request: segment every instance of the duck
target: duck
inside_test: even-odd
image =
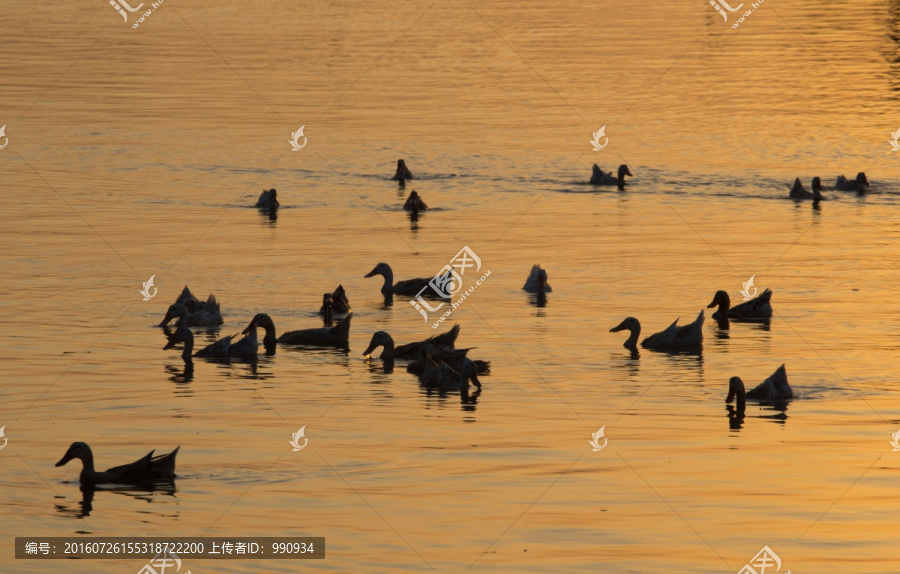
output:
[[[427,297],[444,299],[444,297],[432,289],[428,289],[422,293],[423,289],[428,286],[432,278],[420,278],[398,281],[395,285],[393,282],[393,272],[391,267],[386,263],[382,262],[377,264],[374,269],[363,277],[368,278],[377,275],[381,275],[385,279],[381,290],[382,294],[412,295],[413,296],[421,294]]]
[[[548,293],[552,292],[552,288],[547,282],[548,278],[546,270],[543,270],[539,264],[535,264],[532,268],[530,273],[523,287],[524,290],[530,293]]]
[[[189,299],[182,303],[177,303],[170,305],[163,320],[158,326],[164,327],[173,319],[178,318],[176,325],[203,326],[217,326],[223,323],[220,306],[214,294],[210,294],[206,302],[202,303],[198,302],[194,299],[195,303],[191,303]],[[189,311],[188,306],[190,304],[193,312]]]
[[[860,193],[865,192],[869,185],[865,172],[859,172],[854,180],[849,180],[843,175],[838,176],[834,188],[835,190],[844,191],[856,191]]]
[[[182,358],[189,363],[193,357],[212,359],[227,359],[231,358],[252,359],[257,356],[258,346],[257,332],[255,327],[244,331],[245,336],[235,343],[231,342],[237,337],[236,333],[221,338],[215,342],[194,353],[194,335],[189,327],[181,325],[172,335],[162,350],[169,350],[179,343],[184,343]]]
[[[263,190],[258,199],[254,207],[262,209],[275,209],[280,207],[277,197],[277,190],[273,188],[269,190]]]
[[[421,346],[418,358],[407,365],[407,372],[413,374],[421,376],[424,372],[428,362],[428,353],[430,349],[432,359],[437,362],[442,362],[447,364],[455,370],[461,371],[464,360],[469,360],[473,362],[477,374],[486,374],[490,372],[490,362],[488,361],[467,359],[467,354],[470,349],[457,349],[450,347],[435,348],[431,343]]]
[[[702,327],[704,319],[704,312],[702,309],[696,320],[688,325],[677,326],[677,319],[664,331],[648,336],[641,342],[641,346],[650,350],[663,351],[694,351],[702,349]],[[629,349],[636,349],[637,342],[641,331],[641,325],[635,317],[628,317],[618,325],[610,330],[610,332],[618,332],[627,329],[632,333],[623,346]]]
[[[414,179],[414,177],[410,170],[407,167],[403,159],[398,159],[396,172],[392,179],[392,180],[402,182],[409,180]]]
[[[727,292],[723,290],[719,290],[715,293],[714,298],[707,308],[712,308],[718,306],[718,310],[713,313],[712,317],[717,320],[733,319],[738,320],[748,320],[771,319],[773,312],[770,302],[772,295],[771,289],[766,289],[759,296],[743,303],[738,304],[734,307],[730,307],[730,298]]]
[[[729,379],[729,390],[726,400],[726,404],[736,399],[739,410],[743,410],[747,399],[769,402],[789,399],[793,398],[793,392],[789,384],[784,363],[771,376],[746,394],[742,379],[736,376]]]
[[[369,356],[377,347],[384,347],[380,358],[384,360],[403,359],[416,359],[428,344],[438,349],[445,348],[454,348],[455,342],[459,334],[460,326],[455,324],[450,330],[442,334],[434,336],[422,341],[396,346],[392,337],[386,331],[378,331],[374,333],[367,348],[363,353],[363,356]]]
[[[350,325],[352,314],[350,314],[333,327],[313,328],[286,332],[277,338],[273,319],[267,314],[259,312],[253,319],[247,329],[258,327],[263,328],[266,334],[263,339],[264,346],[268,349],[274,347],[276,343],[284,345],[297,345],[344,348],[348,347]]]
[[[424,211],[428,209],[427,205],[424,202],[419,195],[416,190],[412,190],[403,207],[404,210],[414,212]]]
[[[624,177],[625,175],[633,177],[627,165],[623,164],[618,167],[618,177],[613,177],[612,172],[606,173],[595,163],[593,167],[593,172],[590,183],[594,185],[617,185],[619,189],[624,189],[625,183]]]
[[[470,380],[477,388],[481,389],[481,384],[478,378],[477,367],[471,359],[463,358],[458,371],[446,363],[433,360],[431,353],[426,351],[427,363],[420,379],[424,386],[431,388],[438,388],[442,390],[468,390]]]
[[[82,485],[111,484],[145,484],[159,482],[171,482],[175,477],[175,460],[180,447],[176,447],[173,451],[165,455],[153,456],[155,450],[151,450],[147,455],[134,462],[99,472],[94,469],[93,455],[89,446],[83,442],[73,442],[64,455],[54,466],[61,467],[73,459],[77,458],[81,460],[83,467],[79,477]]]
[[[789,194],[789,197],[795,199],[813,199],[817,201],[825,198],[821,194],[822,187],[821,184],[821,179],[818,177],[814,177],[812,181],[812,192],[806,190],[803,186],[799,178],[796,178],[792,188]]]
[[[335,313],[342,314],[350,313],[352,311],[345,290],[340,283],[333,293],[328,293],[324,294],[330,299],[330,310]],[[325,297],[323,297],[323,306],[320,312],[324,314],[325,308]]]

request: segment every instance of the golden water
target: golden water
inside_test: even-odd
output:
[[[897,572],[898,456],[888,442],[900,425],[896,302],[900,183],[888,136],[898,128],[898,2],[768,0],[735,31],[703,0],[655,3],[593,2],[257,2],[168,0],[135,31],[101,0],[94,2],[1,2],[0,120],[11,143],[2,152],[0,350],[4,368],[0,417],[9,444],[0,452],[0,572],[138,572],[142,561],[14,561],[14,536],[325,536],[325,561],[194,561],[192,572],[403,571],[582,572],[736,572],[766,544],[795,572]],[[451,317],[463,327],[458,345],[493,364],[476,405],[425,392],[401,365],[388,375],[360,357],[372,332],[386,329],[401,343],[435,333],[403,298],[385,308],[377,279],[362,278],[379,260],[392,264],[398,279],[432,275],[468,244],[492,275]],[[192,377],[155,326],[185,283],[199,295],[216,292],[227,320],[218,335],[240,331],[256,312],[268,312],[282,330],[316,326],[321,293],[343,283],[355,311],[349,353],[284,349],[254,365],[195,362]],[[726,334],[707,321],[702,359],[646,352],[633,361],[609,328],[632,314],[652,333],[679,317],[689,322],[720,288],[740,302],[739,288],[750,277],[775,291],[772,327],[734,324]],[[89,516],[82,516],[76,464],[53,467],[74,439],[89,442],[101,469],[181,445],[176,493],[96,492]],[[731,429],[723,401],[731,375],[756,385],[784,362],[797,396],[785,413],[750,404],[742,429]],[[863,170],[873,185],[868,197],[830,191],[819,208],[784,200],[793,177],[833,179]],[[595,161],[608,171],[626,162],[635,176],[626,193],[584,185]],[[534,262],[547,268],[553,291],[541,309],[520,288]],[[249,208],[262,187],[276,187],[284,207],[275,222]],[[414,187],[433,208],[414,225],[398,207]],[[401,156],[419,177],[402,192],[388,179]],[[159,295],[145,303],[136,290],[154,273]],[[309,145],[295,154],[286,141],[303,124]],[[293,453],[287,440],[305,424],[309,447]],[[587,141],[604,124],[610,145],[594,153]],[[594,453],[587,440],[603,425],[609,443]]]

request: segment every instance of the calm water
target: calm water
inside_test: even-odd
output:
[[[10,144],[2,152],[0,317],[4,371],[0,417],[9,444],[0,453],[0,572],[137,572],[143,561],[17,562],[12,557],[14,536],[325,536],[325,561],[193,561],[195,573],[454,571],[531,572],[736,572],[767,544],[792,572],[900,572],[896,532],[898,459],[888,441],[900,425],[897,303],[900,176],[888,139],[898,127],[898,2],[768,0],[735,31],[703,0],[651,3],[426,2],[167,2],[135,31],[105,2],[1,3],[0,117]],[[380,260],[392,265],[398,279],[433,275],[465,244],[476,252],[492,275],[452,316],[463,328],[457,344],[493,365],[475,405],[424,391],[400,362],[392,374],[360,356],[374,330],[387,330],[401,343],[436,333],[401,297],[385,308],[378,279],[362,278]],[[197,330],[199,341],[240,331],[257,311],[271,314],[279,331],[316,326],[321,292],[344,285],[355,312],[349,352],[282,349],[254,364],[195,361],[192,374],[155,326],[185,283],[197,294],[217,293],[227,322],[214,335]],[[774,289],[771,327],[733,323],[726,333],[707,320],[703,358],[643,352],[633,360],[610,328],[630,314],[642,320],[646,334],[694,317],[721,288],[740,302],[739,288],[753,274],[757,287]],[[89,442],[101,469],[181,445],[176,492],[97,492],[86,516],[77,482],[79,464],[53,468],[73,440]],[[750,403],[742,428],[731,428],[723,401],[731,375],[756,385],[784,362],[797,397],[784,413]],[[793,177],[833,179],[863,170],[873,185],[867,197],[829,191],[819,208],[784,200]],[[626,193],[585,185],[594,161],[607,170],[627,162],[635,176]],[[542,263],[554,289],[543,308],[520,289],[532,264]],[[275,222],[249,207],[262,187],[276,187],[284,207]],[[399,207],[413,187],[433,209],[413,223]],[[388,178],[400,156],[419,178],[400,192]],[[303,124],[309,145],[294,154],[286,140]],[[610,145],[594,153],[587,141],[604,124]],[[158,296],[142,302],[137,289],[155,273]],[[304,424],[309,444],[292,453],[287,439]],[[593,453],[587,441],[603,425],[609,446]]]

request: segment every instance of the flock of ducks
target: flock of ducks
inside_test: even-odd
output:
[[[811,185],[812,191],[806,190],[803,186],[800,178],[796,178],[789,195],[791,199],[811,199],[817,202],[826,198],[822,194],[823,189],[820,177],[814,177]],[[866,192],[869,185],[865,172],[859,172],[854,180],[849,180],[843,175],[839,175],[832,190],[836,191],[855,192],[862,194]]]
[[[167,335],[166,351],[182,344],[181,356],[187,365],[195,357],[213,360],[254,360],[259,352],[258,329],[265,331],[261,342],[266,354],[273,355],[278,345],[317,347],[349,348],[349,331],[353,312],[344,289],[340,284],[335,291],[324,293],[319,312],[326,326],[284,332],[278,337],[273,318],[264,312],[256,314],[243,331],[223,337],[196,351],[192,327],[217,327],[224,323],[220,305],[213,293],[205,301],[195,297],[186,285],[159,324]],[[448,331],[424,340],[398,345],[387,331],[375,331],[362,355],[368,358],[378,348],[382,349],[379,359],[384,363],[385,372],[391,372],[395,360],[407,361],[407,371],[418,376],[423,386],[441,391],[459,391],[464,402],[476,399],[482,387],[478,376],[490,373],[490,362],[467,358],[469,348],[454,348],[461,327],[457,324]],[[84,485],[109,484],[150,485],[175,479],[175,459],[180,447],[167,454],[154,456],[154,450],[135,462],[98,472],[94,467],[93,453],[85,442],[73,442],[56,467],[62,466],[74,459],[82,460],[80,482]],[[694,322],[679,327],[677,319],[667,328],[640,341],[642,347],[654,351],[695,353],[702,349],[704,313],[702,309]],[[767,289],[756,298],[732,307],[726,291],[717,291],[708,308],[717,307],[712,317],[726,328],[730,318],[737,321],[766,321],[772,317],[771,290]],[[746,400],[778,401],[794,397],[783,364],[774,374],[748,393],[739,377],[731,377],[726,403],[735,402],[742,413]],[[381,261],[364,278],[382,276],[381,293],[386,297],[397,295],[422,295],[443,300],[443,295],[430,289],[430,277],[395,281],[391,266]],[[633,176],[627,165],[620,165],[616,177],[594,164],[590,184],[625,187],[625,176]],[[541,296],[552,291],[546,270],[534,264],[523,287],[525,291]],[[635,317],[627,317],[609,332],[630,331],[624,345],[635,357],[642,326]],[[839,176],[835,189],[861,192],[869,185],[863,172],[854,181]],[[275,188],[261,192],[255,207],[273,212],[280,207]],[[790,197],[821,199],[821,183],[818,177],[813,180],[813,192],[806,192],[797,178]],[[429,208],[414,189],[402,207],[416,214]],[[403,160],[399,159],[393,180],[403,183],[415,178]],[[176,323],[174,333],[168,330],[172,320]],[[469,383],[477,389],[469,396]]]

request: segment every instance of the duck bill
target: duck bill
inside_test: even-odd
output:
[[[59,467],[64,465],[68,462],[74,458],[71,454],[67,452],[55,465],[55,467]]]
[[[481,388],[481,384],[476,373],[472,373],[470,377],[470,379],[474,386],[478,388]]]
[[[256,323],[255,321],[251,321],[251,323],[242,331],[242,335],[246,335],[248,333],[253,329],[257,327]]]
[[[163,320],[158,326],[163,327],[167,325],[174,317],[174,316],[170,309],[166,314],[164,319]]]
[[[634,177],[630,170],[626,169],[625,174],[626,175],[631,176],[629,177]]]
[[[717,300],[714,299],[706,308],[712,308],[716,306],[717,304]]]
[[[166,345],[163,348],[163,350],[168,350],[174,347],[177,343],[174,339],[168,341]]]
[[[362,356],[368,356],[378,347],[374,343],[370,343],[370,344],[362,354],[364,355]]]
[[[617,332],[621,331],[625,329],[625,323],[624,321],[618,325],[610,330],[609,332]]]
[[[377,274],[377,268],[374,269],[364,276],[364,278],[368,278],[373,276]]]

